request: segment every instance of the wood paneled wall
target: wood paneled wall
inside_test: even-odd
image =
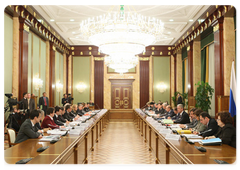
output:
[[[29,33],[25,30],[24,29],[24,25],[26,24],[30,25],[28,21],[20,17],[19,20],[19,82],[19,92],[18,97],[19,101],[23,96],[23,93],[26,92],[28,92],[28,35]]]
[[[140,61],[140,108],[144,106],[149,100],[149,61]]]
[[[94,64],[94,101],[95,105],[97,104],[100,108],[101,109],[103,108],[104,104],[104,63],[103,59],[102,61],[96,61],[95,59]],[[96,109],[99,109],[97,108],[99,107],[95,106]]]
[[[51,41],[50,44],[50,63],[49,78],[49,105],[50,107],[54,107],[54,103],[55,87],[55,50],[54,45]]]

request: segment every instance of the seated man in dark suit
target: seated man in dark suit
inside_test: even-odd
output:
[[[49,107],[47,110],[47,115],[44,119],[41,125],[42,128],[47,128],[49,127],[53,129],[60,128],[60,127],[64,128],[64,126],[59,126],[55,123],[53,119],[54,115],[54,109],[53,107]]]
[[[200,122],[208,127],[207,128],[205,131],[204,131],[200,133],[203,137],[211,136],[217,133],[219,127],[215,119],[211,118],[211,116],[206,112],[202,112],[200,115]]]
[[[175,114],[171,106],[169,105],[167,105],[166,108],[167,113],[165,117],[166,120],[168,117],[173,117]]]
[[[21,126],[15,141],[15,143],[20,143],[28,139],[41,138],[42,138],[41,132],[42,133],[44,132],[44,130],[40,130],[36,127],[36,123],[39,123],[41,119],[41,115],[39,111],[35,109],[30,112],[30,119],[26,119]]]
[[[68,120],[64,119],[63,115],[65,112],[65,108],[64,107],[60,107],[59,113],[60,113],[58,116],[59,121],[63,122],[64,123],[68,124],[70,122]]]
[[[61,115],[61,110],[59,106],[56,106],[55,109],[55,113],[53,119],[55,123],[59,126],[63,126],[64,124],[64,122],[61,122],[59,119],[60,113]]]
[[[179,114],[179,118],[175,120],[174,121],[173,119],[174,123],[183,124],[190,123],[189,115],[185,112],[182,104],[178,104],[177,107],[178,112]]]
[[[179,114],[177,110],[177,107],[176,107],[172,110],[174,111],[174,115],[171,117],[166,118],[169,119],[175,120],[179,118]]]
[[[181,123],[180,128],[184,128],[182,129],[186,130],[190,128],[194,128],[198,123],[197,119],[195,119],[193,113],[196,109],[197,108],[193,108],[191,109],[190,110],[190,114],[191,122],[186,124],[182,124]]]
[[[69,104],[68,103],[65,107],[65,113],[62,115],[64,119],[69,120],[67,121],[72,121],[73,118],[75,118],[70,115],[70,114],[72,110],[72,106]]]

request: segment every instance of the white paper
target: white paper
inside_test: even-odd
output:
[[[66,133],[66,131],[61,131],[57,129],[55,130],[49,130],[48,129],[47,134],[56,135],[62,135]]]
[[[171,134],[172,132],[172,130],[168,129],[161,129],[158,131],[162,134]]]
[[[202,139],[187,139],[191,142],[195,142],[193,143],[198,142],[202,141]]]
[[[186,136],[188,138],[201,139],[203,139],[202,136],[197,135],[193,134],[182,134],[182,136]]]
[[[171,134],[167,134],[165,137],[165,139],[174,140],[180,140],[180,135]]]

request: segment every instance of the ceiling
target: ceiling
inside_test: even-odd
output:
[[[89,45],[89,43],[83,40],[78,37],[79,31],[79,26],[82,20],[102,15],[107,13],[107,11],[119,11],[120,6],[116,5],[115,6],[107,5],[52,5],[35,5],[33,6],[46,21],[71,45]],[[161,20],[164,24],[164,35],[162,40],[151,45],[173,45],[185,32],[196,20],[200,19],[199,17],[208,9],[209,5],[125,5],[124,7],[125,11],[135,11],[138,13],[147,17],[154,17]]]

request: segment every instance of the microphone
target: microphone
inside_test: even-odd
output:
[[[140,108],[142,110],[147,104],[144,105],[144,106]]]
[[[101,110],[97,103],[95,103],[98,108],[98,110]]]
[[[199,136],[205,133],[212,131],[212,129],[209,129],[200,133],[199,132]]]

